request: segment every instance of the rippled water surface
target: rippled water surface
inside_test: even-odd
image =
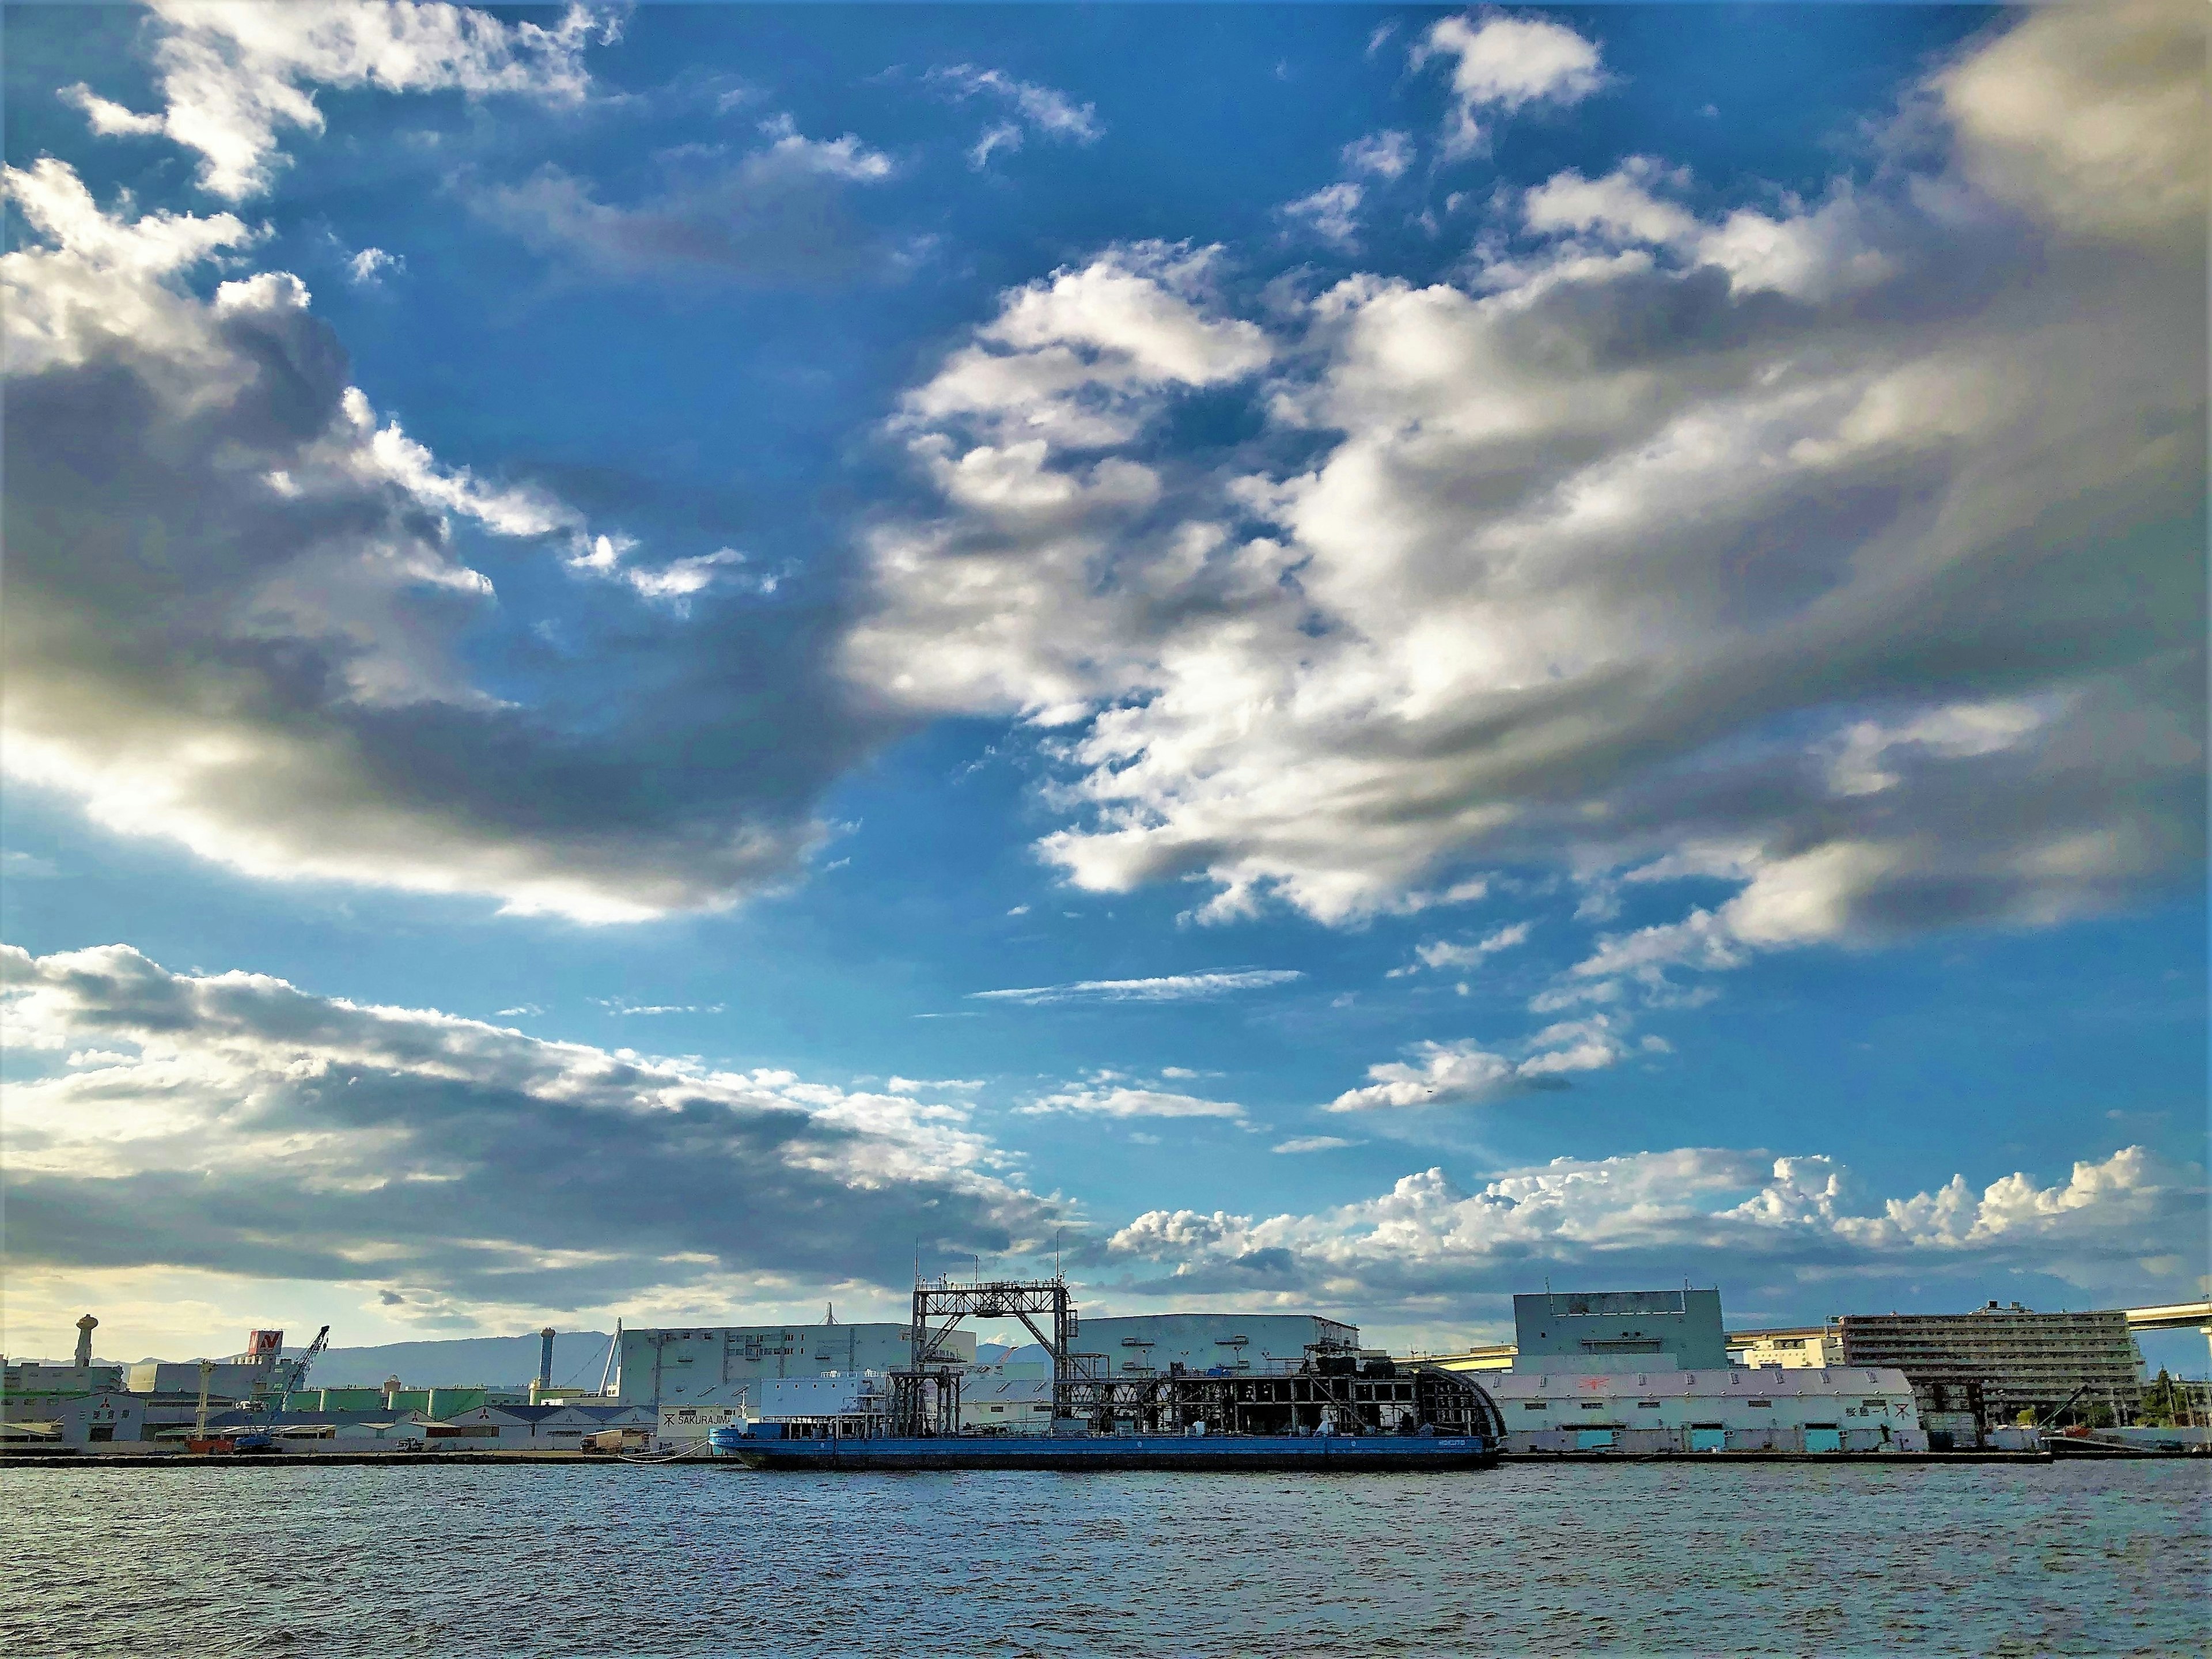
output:
[[[2194,1653],[2207,1652],[2208,1467],[2175,1462],[2036,1467],[1516,1466],[1486,1473],[1326,1477],[1255,1474],[750,1474],[723,1466],[6,1469],[0,1480],[0,1651],[13,1655],[667,1656],[850,1654]]]

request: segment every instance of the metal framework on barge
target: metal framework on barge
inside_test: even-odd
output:
[[[892,1374],[889,1432],[899,1436],[948,1436],[960,1432],[961,1368],[944,1358],[945,1340],[965,1319],[1017,1319],[1047,1351],[1051,1366],[1055,1431],[1157,1434],[1294,1435],[1312,1433],[1482,1435],[1499,1443],[1505,1431],[1501,1414],[1488,1393],[1465,1375],[1425,1365],[1407,1367],[1330,1344],[1310,1345],[1298,1372],[1265,1376],[1146,1371],[1112,1373],[1105,1356],[1075,1352],[1079,1319],[1064,1279],[955,1281],[941,1277],[916,1280],[913,1296],[911,1368]]]

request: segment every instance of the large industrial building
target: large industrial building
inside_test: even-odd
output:
[[[1895,1367],[1910,1378],[1924,1411],[1943,1410],[1968,1397],[1976,1400],[1984,1424],[2009,1423],[2023,1410],[2051,1413],[2070,1401],[2108,1405],[2119,1422],[2128,1421],[2141,1402],[2142,1361],[2124,1310],[2039,1314],[2014,1303],[2005,1308],[1994,1302],[1962,1315],[1846,1315],[1832,1323],[1844,1364]]]
[[[1728,1450],[1828,1452],[1926,1449],[1911,1390],[1900,1373],[1890,1369],[1745,1368],[1725,1364],[1697,1371],[1660,1369],[1642,1372],[1522,1370],[1482,1378],[1505,1419],[1509,1451],[1611,1451],[1626,1454]]]
[[[1745,1367],[1729,1364],[1718,1292],[1682,1290],[1527,1294],[1515,1297],[1516,1341],[1510,1373],[1488,1372],[1483,1379],[1506,1420],[1505,1450],[1521,1453],[1866,1452],[1926,1450],[1929,1444],[1909,1382],[1893,1367]],[[1470,1355],[1468,1368],[1488,1364]]]
[[[905,1323],[813,1324],[625,1329],[620,1341],[617,1397],[624,1403],[659,1411],[666,1407],[721,1407],[758,1409],[758,1385],[764,1380],[903,1369],[908,1363],[912,1334]],[[961,1364],[974,1364],[977,1354],[972,1333],[955,1331],[940,1344],[940,1352]]]
[[[1313,1315],[1169,1313],[1141,1316],[1086,1317],[1080,1321],[1074,1344],[1076,1352],[1103,1355],[1109,1372],[1158,1371],[1172,1374],[1177,1367],[1195,1376],[1218,1370],[1234,1374],[1283,1375],[1298,1370],[1311,1347],[1356,1348],[1358,1328]]]

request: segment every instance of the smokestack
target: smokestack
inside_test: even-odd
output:
[[[555,1329],[548,1326],[539,1333],[541,1340],[541,1358],[538,1381],[541,1390],[550,1389],[552,1377]]]
[[[81,1370],[92,1364],[92,1332],[99,1323],[98,1318],[87,1313],[76,1322],[78,1334],[75,1352],[75,1365]]]

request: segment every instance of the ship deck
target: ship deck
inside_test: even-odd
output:
[[[1049,1470],[1297,1470],[1319,1473],[1395,1472],[1488,1468],[1499,1461],[1496,1446],[1480,1437],[1348,1436],[1176,1436],[1102,1435],[1085,1437],[839,1437],[740,1440],[730,1454],[750,1468],[784,1470],[1032,1469]]]

